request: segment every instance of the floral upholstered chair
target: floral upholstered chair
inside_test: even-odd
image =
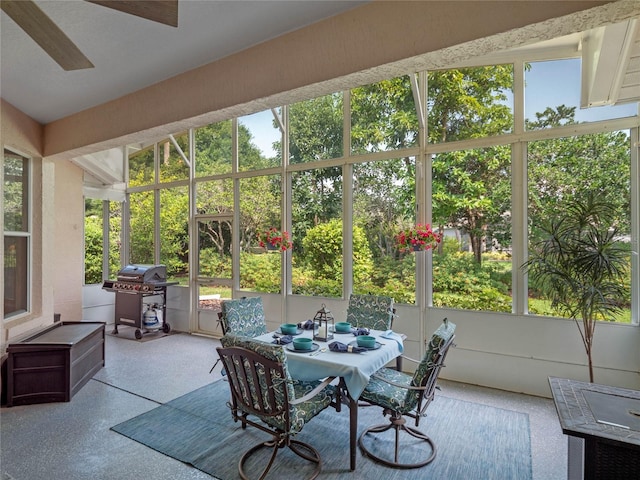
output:
[[[331,383],[336,377],[330,377],[322,381],[305,382],[294,380],[290,377],[287,366],[285,353],[282,346],[254,340],[248,337],[227,334],[221,340],[222,346],[217,349],[228,379],[231,391],[231,400],[230,405],[234,421],[240,421],[243,429],[250,425],[272,435],[272,441],[259,443],[244,453],[239,462],[239,472],[242,479],[247,478],[244,468],[245,461],[255,452],[264,447],[272,447],[272,453],[269,461],[259,478],[263,479],[272,467],[278,450],[284,447],[288,447],[299,456],[316,464],[310,479],[316,478],[321,469],[320,453],[310,445],[293,439],[310,420],[330,405],[336,392]]]
[[[358,294],[351,294],[349,300],[346,321],[350,323],[353,327],[366,328],[385,331],[391,329],[395,313],[393,297]]]
[[[456,325],[445,319],[432,336],[425,355],[412,375],[388,368],[382,368],[374,374],[360,397],[371,404],[383,407],[383,415],[389,415],[390,423],[368,427],[359,438],[359,444],[364,454],[383,464],[397,468],[417,468],[429,463],[436,457],[436,448],[432,440],[418,429],[407,425],[404,415],[414,418],[416,427],[418,427],[420,417],[425,415],[426,409],[433,400],[438,376],[448,351],[453,342]],[[428,443],[430,447],[427,459],[412,464],[400,459],[399,454],[405,448],[400,442],[399,432],[405,432],[411,436]],[[392,428],[395,429],[395,451],[392,459],[387,455],[373,453],[373,448],[367,446],[367,437],[370,441],[373,434],[384,432]]]
[[[222,301],[222,310],[220,318],[223,334],[231,333],[251,337],[255,337],[267,333],[267,329],[264,312],[262,297],[244,297],[240,299],[226,300]]]

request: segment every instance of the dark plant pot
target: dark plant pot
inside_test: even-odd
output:
[[[267,243],[266,246],[267,250],[271,251],[275,251],[279,249],[278,247],[269,243]]]

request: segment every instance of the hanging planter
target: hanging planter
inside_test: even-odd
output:
[[[399,249],[402,252],[423,251],[435,248],[441,241],[441,235],[434,232],[429,224],[417,224],[416,226],[406,230],[401,231],[396,237],[396,242]]]
[[[291,241],[290,241],[288,232],[284,231],[280,231],[274,227],[272,227],[265,231],[259,232],[257,236],[259,244],[262,248],[265,248],[270,251],[285,251],[293,246]]]

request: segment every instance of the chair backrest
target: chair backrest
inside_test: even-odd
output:
[[[222,300],[222,311],[219,317],[221,323],[223,334],[231,333],[249,337],[255,337],[267,333],[267,329],[262,299],[261,297],[244,297],[240,299],[226,300]]]
[[[243,336],[228,334],[221,338],[222,347],[216,348],[223,363],[232,394],[233,412],[234,416],[243,413],[256,416],[269,425],[283,432],[289,432],[291,428],[291,408],[289,401],[295,399],[295,391],[287,367],[285,353],[282,346],[269,344]],[[260,427],[249,421],[252,425]]]
[[[346,321],[350,323],[355,327],[361,327],[379,330],[388,330],[392,328],[394,313],[394,301],[392,297],[360,294],[350,294]]]
[[[414,373],[411,384],[413,386],[427,387],[423,390],[408,390],[405,404],[409,405],[417,405],[419,411],[424,411],[429,404],[433,400],[438,376],[443,365],[446,356],[450,347],[454,342],[456,325],[449,321],[445,318],[442,323],[431,337],[426,353]]]

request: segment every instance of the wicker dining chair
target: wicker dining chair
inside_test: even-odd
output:
[[[316,464],[310,479],[316,478],[321,470],[321,458],[319,453],[314,447],[293,438],[308,422],[331,404],[337,389],[330,384],[336,377],[330,377],[322,381],[305,382],[292,379],[288,371],[286,357],[283,347],[227,333],[221,340],[222,347],[216,348],[225,369],[231,392],[231,400],[229,404],[234,421],[240,421],[243,429],[249,425],[268,433],[273,437],[269,440],[255,445],[243,454],[238,465],[239,472],[242,479],[248,479],[244,466],[250,455],[263,448],[272,448],[271,455],[259,478],[264,479],[273,465],[279,449],[286,447],[302,458]]]
[[[431,438],[416,428],[406,425],[406,416],[415,419],[415,427],[419,427],[419,421],[434,398],[437,379],[448,351],[454,341],[456,325],[450,322],[445,318],[443,322],[431,337],[427,350],[413,376],[390,368],[382,368],[373,375],[359,398],[369,403],[383,408],[383,415],[389,415],[389,423],[372,426],[364,430],[359,439],[359,444],[364,454],[379,462],[391,467],[408,469],[421,467],[433,461],[436,455],[436,447]],[[411,464],[400,460],[399,453],[401,449],[401,433],[405,433],[430,445],[427,458]],[[394,429],[395,437],[393,459],[386,452],[378,454],[374,453],[373,436],[389,430]]]

